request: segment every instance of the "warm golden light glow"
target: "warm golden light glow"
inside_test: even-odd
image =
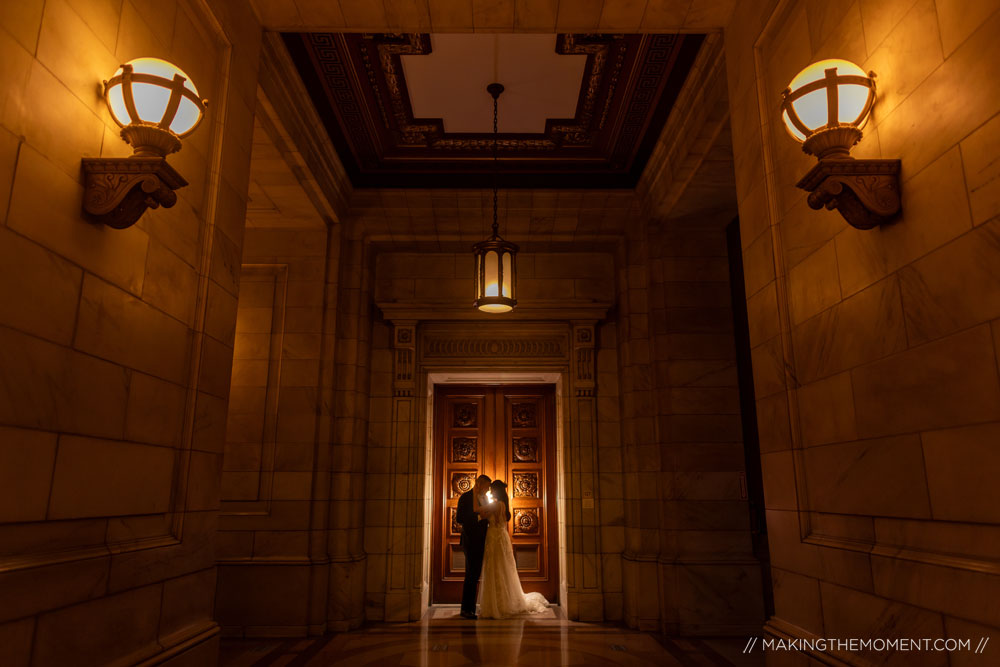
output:
[[[195,129],[203,114],[204,102],[199,98],[197,89],[186,73],[171,63],[157,58],[137,58],[120,67],[107,85],[106,92],[108,104],[115,121],[121,126],[137,122],[159,126],[181,137],[185,136]],[[124,76],[126,68],[131,68],[131,77]],[[178,99],[175,107],[172,102],[175,95]],[[129,96],[133,107],[130,111]]]
[[[858,229],[871,229],[894,218],[900,211],[899,175],[900,163],[898,159],[857,159],[850,156],[851,149],[863,138],[862,128],[867,121],[875,100],[875,72],[866,73],[854,63],[837,59],[828,59],[811,64],[796,75],[782,94],[781,110],[782,118],[788,132],[801,143],[803,152],[815,156],[819,161],[796,185],[810,193],[806,200],[811,209],[839,210],[849,224]]]
[[[491,297],[499,296],[498,283],[497,279],[499,271],[496,251],[488,251],[485,257],[485,270],[486,282],[484,294]]]
[[[517,250],[517,246],[496,237],[475,245],[474,249],[476,296],[474,306],[482,312],[497,314],[511,311],[516,304],[514,296],[515,272],[514,256]]]
[[[805,142],[814,134],[824,130],[847,127],[860,128],[866,120],[875,97],[874,74],[867,74],[858,66],[846,60],[828,59],[811,64],[796,75],[783,95],[782,118],[789,133],[800,142]]]
[[[512,306],[507,305],[503,304],[483,304],[479,306],[479,310],[489,313],[496,313],[496,314],[508,312],[512,310]]]
[[[512,298],[511,274],[512,276],[511,260],[512,254],[508,252],[503,255],[502,268],[503,283],[502,286],[502,296],[508,298]]]
[[[487,503],[493,503],[494,499],[491,490],[487,490],[486,495]]]
[[[108,107],[115,122],[123,128],[122,137],[135,148],[137,155],[156,154],[163,155],[180,149],[179,139],[190,134],[202,120],[207,102],[199,97],[197,89],[185,72],[169,62],[155,58],[138,58],[122,65],[105,85],[105,96]]]

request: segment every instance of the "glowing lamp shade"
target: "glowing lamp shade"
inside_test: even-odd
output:
[[[496,237],[474,245],[476,289],[475,307],[484,312],[491,313],[502,313],[511,311],[517,302],[515,297],[516,271],[516,259],[517,245]]]
[[[874,73],[865,73],[860,67],[846,60],[828,59],[811,64],[796,75],[783,93],[782,118],[788,132],[797,140],[804,143],[804,151],[823,157],[847,156],[849,150],[861,137],[861,128],[866,121],[875,98]]]
[[[199,97],[197,89],[185,72],[169,62],[155,58],[138,58],[122,65],[105,85],[105,97],[112,116],[117,124],[123,128],[122,136],[135,150],[137,155],[165,155],[180,149],[180,138],[187,136],[198,126],[204,114],[207,102]]]

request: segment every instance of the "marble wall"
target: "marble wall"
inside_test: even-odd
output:
[[[870,0],[851,2],[695,3],[664,18],[603,3],[571,29],[701,29],[729,25],[705,44],[724,48],[727,90],[706,84],[677,118],[685,141],[660,143],[639,193],[521,191],[502,194],[503,233],[523,239],[524,312],[587,325],[594,303],[615,308],[596,328],[595,396],[567,382],[568,425],[592,415],[596,441],[575,435],[568,445],[580,467],[566,469],[564,528],[570,616],[670,632],[743,631],[758,614],[743,500],[738,497],[738,442],[719,227],[670,214],[727,118],[732,136],[776,609],[766,631],[776,636],[980,636],[1000,629],[996,468],[1000,435],[1000,293],[995,267],[1000,257],[1000,89],[994,63],[1000,60],[1000,5],[996,1]],[[347,221],[301,237],[253,230],[243,247],[262,19],[268,26],[303,27],[294,3],[180,2],[25,0],[0,7],[0,508],[0,663],[60,666],[83,655],[93,662],[213,662],[219,620],[234,634],[301,634],[355,628],[367,618],[409,618],[426,602],[422,573],[397,569],[395,539],[416,563],[418,523],[403,525],[365,509],[368,503],[420,500],[422,416],[396,419],[406,398],[386,388],[399,343],[374,305],[466,300],[465,247],[484,236],[490,198],[483,192],[371,191],[355,194]],[[189,73],[211,103],[204,124],[169,161],[189,180],[174,208],[150,211],[127,231],[82,221],[80,157],[128,155],[96,89],[122,61],[141,56],[168,57]],[[903,214],[896,223],[869,232],[849,228],[836,212],[810,210],[795,182],[813,163],[776,123],[780,90],[813,59],[846,57],[878,73],[879,99],[856,155],[901,158]],[[457,30],[554,30],[570,15],[512,11],[496,22],[457,0]],[[361,3],[342,3],[341,26],[425,29],[423,19],[360,15]],[[399,274],[383,281],[378,262],[412,244],[437,255],[422,263],[400,257]],[[382,492],[380,475],[405,472],[406,488]],[[253,269],[237,304],[242,264],[286,265],[280,270]],[[264,478],[269,485],[266,513],[237,504],[259,502]],[[278,357],[272,351],[277,311],[284,313]],[[705,57],[695,67],[710,82],[715,62]],[[395,598],[380,587],[402,571]],[[270,296],[270,322],[252,321]],[[569,299],[575,314],[548,308]],[[595,264],[614,279],[588,277]]]
[[[752,553],[737,379],[725,227],[729,215],[666,219],[650,228],[650,332],[653,343],[654,410],[658,429],[658,444],[646,456],[658,461],[659,516],[660,630],[673,635],[731,634],[756,632],[764,618],[760,564]]]
[[[329,417],[333,435],[330,460],[329,527],[327,550],[330,560],[330,574],[327,625],[332,631],[343,631],[359,627],[365,618],[365,601],[367,557],[364,542],[364,528],[366,505],[366,469],[371,375],[370,370],[371,350],[375,310],[372,297],[372,254],[361,239],[352,234],[341,241],[337,290],[336,333],[332,371],[322,383],[330,406]]]
[[[0,663],[6,665],[125,664],[154,658],[159,664],[214,662],[219,629],[213,619],[214,540],[242,245],[260,27],[250,6],[215,1],[170,3],[24,0],[0,7],[0,100],[0,493]],[[130,155],[100,95],[100,81],[110,77],[122,62],[141,56],[166,57],[188,72],[210,104],[204,123],[169,161],[191,184],[178,192],[176,207],[147,212],[137,225],[120,231],[82,220],[82,157]]]
[[[328,493],[328,472],[319,465],[329,434],[320,432],[318,421],[324,408],[320,398],[320,374],[323,358],[325,283],[330,238],[338,230],[249,228],[245,239],[225,446],[221,477],[221,503],[216,553],[219,564],[216,616],[227,636],[306,635],[311,624],[309,602],[315,595],[325,596],[326,558],[313,558],[312,543],[326,539],[325,526],[313,524],[314,503]]]
[[[1000,427],[1000,303],[997,277],[1000,187],[995,157],[1000,141],[1000,85],[989,64],[1000,59],[1000,2],[891,1],[887,2],[824,3],[798,2],[739,3],[725,38],[750,331],[776,608],[767,629],[778,636],[917,636],[969,638],[997,632],[1000,610],[994,602],[1000,583],[996,491],[988,472],[997,468]],[[849,227],[837,212],[810,210],[795,183],[814,163],[786,134],[779,120],[780,92],[801,67],[827,57],[847,58],[877,73],[878,99],[854,156],[902,159],[902,215],[895,223],[866,232]]]

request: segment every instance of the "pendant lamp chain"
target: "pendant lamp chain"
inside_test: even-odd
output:
[[[498,238],[498,167],[497,163],[498,157],[498,99],[499,95],[494,95],[493,100],[493,182],[493,209],[492,238]]]

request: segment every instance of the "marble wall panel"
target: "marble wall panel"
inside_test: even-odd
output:
[[[990,463],[992,451],[980,442],[990,438],[998,403],[996,349],[993,276],[983,269],[993,251],[993,175],[984,151],[991,143],[1000,100],[994,81],[972,59],[988,57],[998,46],[989,36],[1000,16],[996,2],[971,3],[965,12],[925,1],[814,3],[793,1],[758,7],[738,5],[726,37],[741,227],[756,230],[743,240],[751,331],[765,331],[753,337],[756,387],[776,387],[780,369],[791,382],[791,391],[757,396],[762,450],[790,448],[800,463],[793,468],[797,493],[791,496],[786,472],[765,480],[772,562],[779,568],[818,580],[823,612],[802,613],[780,595],[775,626],[823,636],[835,624],[851,633],[873,628],[889,637],[900,630],[896,618],[907,617],[934,637],[948,632],[941,621],[952,613],[995,625],[991,610],[976,601],[938,595],[946,587],[985,585],[976,572],[987,566],[981,543],[994,518],[970,497],[985,490],[977,471]],[[895,223],[870,231],[852,229],[829,212],[808,210],[794,184],[812,163],[788,138],[775,111],[779,93],[794,72],[823,57],[849,58],[878,74],[878,99],[856,156],[902,159],[903,214]],[[764,232],[779,241],[768,254],[759,245]],[[953,569],[935,567],[936,558],[958,558]],[[896,556],[907,548],[908,561]]]

